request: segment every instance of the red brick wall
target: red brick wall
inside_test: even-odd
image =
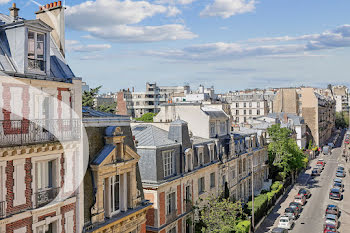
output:
[[[7,177],[6,184],[7,191],[6,195],[7,209],[6,213],[9,214],[14,214],[32,207],[32,187],[31,189],[32,178],[31,171],[32,167],[31,158],[27,158],[25,161],[25,178],[26,190],[25,188],[26,203],[22,205],[17,206],[13,206],[14,204],[14,189],[13,191],[14,185],[14,176],[13,178],[14,170],[13,161],[9,161],[7,162],[6,173]]]
[[[30,217],[28,218],[22,219],[18,221],[14,222],[11,223],[6,225],[6,233],[13,233],[14,230],[22,228],[22,227],[26,227],[27,229],[26,233],[32,233],[32,218]]]
[[[155,210],[152,205],[152,208],[148,209],[146,217],[147,220],[146,223],[148,226],[154,226],[155,224]],[[146,200],[148,200],[152,203],[154,203],[154,194],[150,193],[145,193],[144,195]]]
[[[178,222],[178,233],[182,233],[182,219],[179,219]]]
[[[62,232],[60,233],[76,233],[76,203],[74,203],[61,207],[62,221],[61,219],[62,228]],[[73,209],[74,211],[74,217],[73,215],[74,223],[74,232],[65,232],[65,213],[72,211]]]
[[[165,192],[163,192],[159,194],[159,209],[160,225],[166,224],[165,223]]]
[[[182,207],[181,209],[182,204],[181,191],[181,185],[178,185],[177,188],[177,213],[179,216],[182,212]]]
[[[118,114],[125,115],[127,115],[127,108],[126,103],[124,99],[124,92],[118,92],[117,95],[117,102]]]
[[[39,222],[46,219],[48,217],[52,217],[56,216],[56,212],[52,212],[50,213],[49,213],[45,215],[38,217],[38,220]]]
[[[166,233],[166,230],[164,229],[159,232],[161,233]]]
[[[64,164],[65,160],[64,156],[62,153],[60,161],[61,167],[60,176],[61,174],[61,189],[65,188],[64,187],[64,182],[65,168]]]
[[[141,229],[140,233],[146,233],[146,223],[144,223],[141,225]]]

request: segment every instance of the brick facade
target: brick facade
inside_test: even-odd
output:
[[[166,224],[165,223],[165,213],[166,215],[165,210],[165,192],[163,192],[159,194],[159,213],[160,217],[159,215],[160,225]]]
[[[177,213],[179,216],[182,212],[182,205],[181,190],[181,185],[178,185],[177,188]]]
[[[75,205],[77,204],[73,203],[72,204],[65,206],[61,207],[61,211],[62,217],[61,221],[62,227],[62,233],[76,233],[76,217],[75,219],[76,214],[76,210]],[[74,232],[65,232],[65,213],[72,211],[73,209],[74,211]]]
[[[6,225],[6,233],[12,233],[15,231],[13,230],[19,229],[25,227],[26,227],[26,232],[28,233],[32,233],[32,217],[27,218],[23,219],[22,219],[18,221],[10,223]]]
[[[178,232],[178,233],[182,233],[182,219],[179,219],[177,223],[178,227],[177,226]]]

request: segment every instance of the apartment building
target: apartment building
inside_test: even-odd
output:
[[[82,94],[81,78],[75,77],[65,59],[64,42],[64,8],[60,1],[46,5],[36,12],[36,20],[25,20],[19,16],[19,10],[14,2],[10,10],[10,15],[0,14],[1,27],[0,60],[1,65],[0,90],[0,106],[2,110],[0,114],[0,232],[14,233],[67,232],[81,232],[81,208],[82,198],[79,186],[77,163],[80,153],[80,125]]]
[[[136,151],[130,125],[130,121],[129,117],[96,111],[83,106],[83,122],[89,143],[89,166],[84,178],[84,228],[83,232],[92,232],[96,233],[105,232],[119,232],[146,233],[146,212],[150,205],[144,198],[138,165],[140,158]]]
[[[330,90],[321,90],[308,87],[304,87],[300,88],[288,88],[280,89],[274,100],[274,113],[284,112],[298,115],[303,117],[307,126],[307,131],[310,131],[312,140],[316,145],[321,146],[327,143],[327,141],[330,137],[335,126],[335,112],[336,104]]]
[[[147,232],[160,232],[164,233],[169,232],[189,233],[194,232],[193,226],[194,218],[193,205],[199,206],[203,204],[200,199],[205,199],[210,195],[218,196],[218,169],[219,159],[214,140],[196,137],[190,138],[188,131],[187,122],[178,120],[171,123],[168,131],[163,130],[155,126],[148,124],[141,124],[133,127],[132,130],[137,142],[137,150],[141,157],[140,162],[140,169],[145,198],[154,204],[147,214]]]
[[[180,93],[185,93],[189,92],[190,88],[188,85],[182,86],[157,86],[156,83],[146,83],[146,92],[135,92],[134,90],[130,91],[130,89],[122,90],[117,93],[117,113],[123,115],[128,115],[134,118],[140,117],[146,113],[159,113],[159,106],[162,104],[168,103],[171,99],[172,96]]]
[[[333,86],[332,88],[335,101],[336,101],[336,112],[348,112],[349,110],[349,89],[345,86]]]
[[[231,109],[233,124],[247,123],[249,119],[267,115],[269,111],[268,106],[268,104],[263,95],[242,95],[238,96],[235,96],[230,99]]]
[[[215,92],[214,87],[206,88],[202,85],[200,85],[197,90],[188,92],[180,93],[172,95],[170,102],[173,103],[202,103],[208,101],[215,101],[217,97],[216,96]]]

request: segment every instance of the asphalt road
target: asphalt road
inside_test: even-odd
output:
[[[339,233],[345,233],[350,232],[350,177],[349,172],[350,163],[346,164],[341,155],[343,149],[342,146],[342,137],[340,137],[337,144],[337,148],[333,149],[332,155],[319,156],[326,161],[326,166],[320,176],[313,178],[310,175],[312,169],[315,165],[318,159],[311,161],[309,169],[299,177],[297,183],[281,201],[282,202],[276,204],[276,206],[272,212],[267,218],[256,232],[258,233],[269,232],[272,228],[277,227],[279,218],[283,214],[284,210],[294,198],[300,187],[306,187],[311,191],[312,195],[304,207],[300,216],[296,221],[294,228],[288,232],[297,233],[319,233],[323,232],[324,215],[327,204],[336,204],[341,210]],[[329,191],[333,183],[333,181],[338,164],[342,164],[346,166],[347,176],[343,180],[345,187],[343,195],[343,200],[339,201],[328,199]]]

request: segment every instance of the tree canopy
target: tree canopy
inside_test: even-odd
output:
[[[153,122],[154,115],[155,116],[157,115],[154,113],[146,113],[144,114],[139,118],[134,119],[137,121],[148,122]]]
[[[95,88],[92,88],[88,91],[84,91],[82,98],[82,106],[86,107],[90,107],[93,108],[94,106],[94,100],[102,86],[99,86]]]
[[[349,126],[349,113],[347,112],[338,112],[337,111],[336,116],[335,124],[337,128],[345,128]]]
[[[287,175],[290,174],[294,175],[294,172],[306,166],[307,160],[306,156],[303,152],[298,146],[295,140],[292,136],[292,131],[286,128],[281,128],[280,124],[276,124],[268,128],[268,133],[271,141],[269,145],[268,144],[269,160],[270,166],[274,166],[278,168],[277,170],[282,177],[282,178],[286,178]]]

